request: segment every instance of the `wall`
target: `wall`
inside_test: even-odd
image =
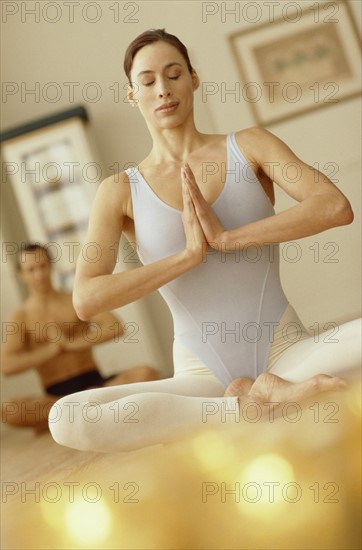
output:
[[[14,93],[5,97],[1,127],[5,129],[80,103],[85,104],[90,116],[92,128],[105,169],[104,177],[121,169],[129,162],[140,162],[148,153],[151,142],[140,114],[125,102],[126,79],[122,70],[123,56],[128,43],[147,28],[163,28],[179,37],[188,46],[191,59],[203,82],[225,83],[229,89],[240,79],[229,50],[228,35],[241,28],[249,28],[251,24],[236,19],[233,14],[222,16],[222,3],[227,9],[242,8],[247,2],[156,1],[116,2],[112,1],[82,2],[74,11],[74,20],[70,22],[67,7],[61,2],[52,2],[58,6],[59,22],[50,23],[47,19],[54,17],[55,12],[43,13],[40,9],[38,22],[32,14],[21,13],[20,3],[10,2],[18,5],[19,11],[9,16],[3,26],[3,45],[2,76],[4,82],[12,83]],[[338,163],[337,184],[352,203],[355,214],[354,224],[300,240],[301,256],[298,262],[282,261],[281,270],[283,284],[288,297],[307,326],[317,322],[322,325],[328,321],[340,322],[359,316],[360,268],[360,188],[361,112],[359,99],[352,99],[272,126],[268,128],[288,144],[299,157],[310,164],[318,162],[321,169],[330,161]],[[196,121],[200,131],[208,133],[225,133],[255,125],[249,105],[230,98],[224,102],[218,93],[204,101],[200,89],[195,96]],[[166,365],[171,361],[172,323],[169,311],[156,291],[143,301],[149,310],[163,350]],[[296,203],[276,187],[276,213]],[[357,24],[361,19],[361,2],[353,0],[350,4]],[[328,263],[329,243],[335,243],[337,263]],[[205,18],[202,14],[206,7],[215,10],[215,15]],[[321,254],[317,262],[312,248],[318,242]],[[276,2],[275,17],[279,16],[285,2]],[[69,82],[74,83],[74,98],[69,96]],[[60,96],[53,101],[55,89],[50,83],[55,83]],[[37,95],[25,94],[26,89],[38,89]],[[27,8],[34,8],[34,2],[21,2]],[[266,21],[268,12],[264,9],[260,22]],[[100,96],[94,100],[95,86],[95,82]],[[304,8],[313,2],[301,2]],[[11,219],[6,219],[6,226],[12,225]],[[119,21],[114,15],[119,7]]]

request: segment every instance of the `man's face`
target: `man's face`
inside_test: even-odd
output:
[[[37,291],[45,291],[51,288],[51,265],[45,251],[41,249],[37,249],[33,251],[26,251],[22,252],[19,260],[20,262],[20,267],[19,274],[23,281],[28,285],[29,289]]]

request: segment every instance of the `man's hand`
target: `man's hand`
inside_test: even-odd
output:
[[[195,209],[196,214],[202,228],[203,232],[210,247],[220,250],[221,246],[225,239],[226,233],[218,218],[211,207],[204,198],[199,188],[193,173],[189,165],[185,164],[184,174],[185,173],[184,181],[185,181]]]

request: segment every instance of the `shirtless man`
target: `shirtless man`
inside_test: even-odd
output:
[[[2,348],[2,374],[7,377],[32,369],[36,369],[44,387],[45,396],[17,398],[2,404],[2,421],[14,426],[27,427],[34,427],[37,432],[47,428],[48,423],[47,419],[50,407],[61,396],[92,387],[96,387],[127,384],[135,382],[155,380],[159,378],[157,371],[149,366],[141,365],[104,379],[99,372],[92,354],[92,346],[108,341],[121,338],[124,332],[122,324],[116,316],[109,312],[102,313],[94,316],[87,322],[81,321],[76,315],[70,294],[58,291],[52,286],[50,258],[46,249],[37,244],[29,244],[20,251],[18,263],[18,274],[28,287],[29,296],[22,306],[10,318],[8,326],[12,328]]]

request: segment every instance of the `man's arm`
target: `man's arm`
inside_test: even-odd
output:
[[[7,323],[5,334],[5,342],[3,342],[1,353],[1,371],[4,376],[8,376],[20,373],[29,369],[35,368],[51,359],[61,353],[62,347],[61,342],[51,342],[39,343],[36,349],[32,350],[28,350],[26,343],[26,318],[23,310],[17,310]]]
[[[110,312],[104,312],[93,317],[86,323],[84,323],[84,327],[81,333],[67,337],[63,337],[62,342],[62,348],[66,351],[76,351],[83,350],[113,339],[116,343],[124,333],[124,329],[123,324],[119,318]]]

